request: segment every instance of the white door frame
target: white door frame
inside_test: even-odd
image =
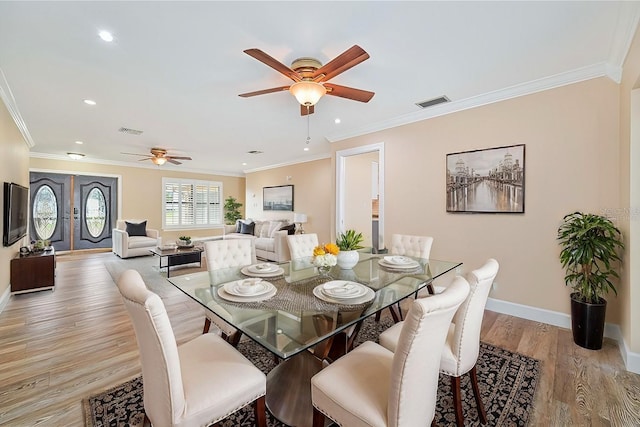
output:
[[[378,152],[379,170],[379,180],[378,184],[379,198],[378,237],[377,248],[384,248],[384,176],[384,142],[372,144],[343,150],[336,151],[336,236],[345,231],[344,227],[345,207],[345,165],[347,157],[374,152]],[[365,191],[370,192],[370,187]]]

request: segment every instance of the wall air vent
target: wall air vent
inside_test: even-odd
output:
[[[443,103],[450,102],[449,98],[448,97],[443,95],[443,96],[429,100],[416,103],[416,105],[422,108],[425,108],[433,106],[439,104]]]
[[[257,150],[252,150],[250,151],[246,152],[249,154],[261,154],[264,152]]]
[[[117,130],[120,132],[125,133],[133,135],[140,135],[144,132],[143,131],[129,128],[123,127],[122,127]]]

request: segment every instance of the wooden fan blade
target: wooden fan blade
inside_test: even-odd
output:
[[[122,152],[121,153],[121,154],[130,155],[140,156],[151,157],[149,154],[130,153]]]
[[[356,44],[314,72],[312,79],[318,82],[327,81],[332,78],[369,58],[369,54]]]
[[[172,159],[187,160],[192,160],[192,158],[191,157],[183,156],[176,156],[170,155],[172,156],[164,156],[168,159]]]
[[[301,105],[301,116],[304,116],[315,113],[314,112],[314,106],[308,106]]]
[[[153,159],[155,157],[147,157],[143,158],[138,160],[139,161],[144,161]]]
[[[358,101],[367,103],[366,102],[370,101],[375,94],[374,92],[367,91],[344,86],[337,85],[333,84],[325,83],[324,85],[327,89],[327,95],[331,95],[349,99]]]
[[[169,157],[165,157],[165,158],[168,162],[173,164],[178,165],[182,164],[182,163],[176,160],[174,160],[174,158]]]
[[[301,76],[298,73],[274,58],[262,51],[255,48],[244,50],[245,53],[277,71],[282,74],[288,77],[297,82],[302,80]]]
[[[243,97],[250,97],[260,95],[277,92],[285,91],[289,89],[289,86],[283,86],[275,88],[274,88],[257,91],[241,94],[238,96]]]

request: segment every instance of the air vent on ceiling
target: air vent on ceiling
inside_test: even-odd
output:
[[[120,132],[129,134],[134,135],[140,135],[144,132],[143,131],[129,128],[124,127],[120,127],[118,131]]]
[[[422,108],[426,108],[432,106],[443,103],[450,102],[450,101],[448,97],[443,95],[443,96],[429,100],[417,103],[415,104],[418,106]]]
[[[257,150],[252,150],[250,151],[246,152],[249,154],[261,154],[264,152]]]

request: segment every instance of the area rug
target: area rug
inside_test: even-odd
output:
[[[525,426],[532,410],[532,405],[539,375],[540,361],[481,342],[477,369],[480,388],[488,419],[488,426]],[[103,427],[142,426],[144,415],[142,378],[138,377],[127,382],[83,400],[87,427]],[[455,425],[455,417],[449,377],[440,375],[435,420],[437,426],[448,426]],[[238,349],[260,369],[267,374],[275,365],[272,354],[249,339],[239,344]],[[468,375],[462,377],[462,391],[463,409],[466,427],[479,425],[475,404]],[[392,324],[391,319],[382,319],[379,323],[369,318],[364,323],[358,338],[358,343],[368,340],[377,340],[378,334]],[[223,427],[235,427],[254,426],[253,410],[250,404],[219,424]],[[276,420],[267,411],[269,427],[287,427],[282,423]]]

